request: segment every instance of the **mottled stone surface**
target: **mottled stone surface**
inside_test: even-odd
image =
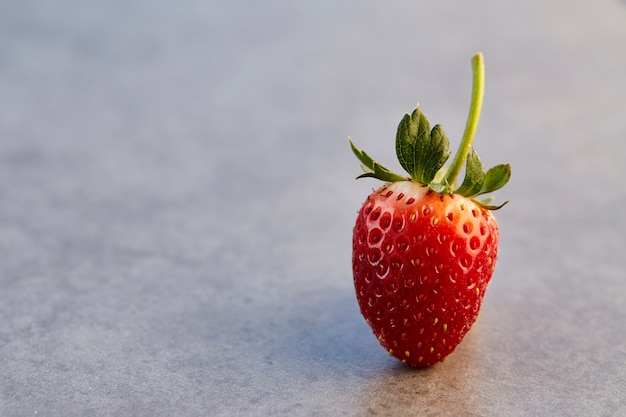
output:
[[[626,216],[626,23],[626,3],[618,0],[426,2],[329,1],[299,2],[31,1],[0,3],[0,416],[387,416],[414,415],[523,416],[626,416]],[[376,182],[352,180],[360,171],[345,138],[349,135],[368,152],[395,169],[393,142],[398,121],[419,102],[433,123],[442,123],[455,147],[463,131],[471,86],[469,57],[480,50],[486,55],[487,83],[483,116],[475,144],[486,166],[509,161],[513,167],[513,180],[498,196],[512,202],[497,214],[502,234],[499,263],[478,321],[461,346],[443,363],[422,372],[404,367],[382,350],[360,316],[353,292],[350,263],[351,228],[360,204]]]

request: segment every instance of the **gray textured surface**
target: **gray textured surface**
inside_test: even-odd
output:
[[[624,273],[626,184],[626,3],[615,0],[581,1],[425,2],[322,1],[310,2],[168,2],[162,1],[88,2],[0,2],[0,416],[43,416],[451,415],[504,416],[513,415],[626,416],[626,283]],[[375,182],[353,182],[359,168],[344,137],[350,135],[371,154],[392,165],[395,128],[402,114],[419,102],[431,121],[443,123],[455,146],[463,131],[470,90],[469,56],[482,49],[487,65],[487,97],[476,145],[486,165],[511,161],[515,176],[500,196],[513,202],[498,214],[502,235],[499,263],[478,322],[460,347],[445,362],[422,372],[405,368],[384,353],[359,315],[351,283],[350,238],[356,211]]]

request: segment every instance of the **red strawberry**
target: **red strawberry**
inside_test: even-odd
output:
[[[393,356],[413,366],[426,367],[442,360],[456,348],[477,318],[486,289],[495,269],[499,237],[498,225],[491,211],[503,206],[491,206],[476,197],[502,188],[510,178],[510,165],[498,165],[484,173],[478,154],[470,147],[478,122],[482,102],[484,75],[482,55],[478,54],[472,58],[474,78],[471,108],[465,133],[458,151],[449,167],[443,167],[449,156],[448,140],[440,125],[436,125],[431,131],[429,122],[418,107],[411,115],[405,115],[398,128],[395,147],[399,161],[410,177],[395,174],[373,160],[351,142],[352,149],[363,165],[364,174],[357,177],[373,177],[388,182],[369,196],[359,212],[353,232],[353,274],[357,298],[362,314],[383,347]],[[453,185],[465,161],[465,179],[459,187]]]

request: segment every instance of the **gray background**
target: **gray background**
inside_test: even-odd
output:
[[[626,416],[626,283],[624,273],[626,218],[626,2],[614,0],[494,1],[207,1],[21,1],[0,1],[0,416],[40,416],[456,415],[501,416],[517,415]],[[349,135],[373,156],[396,170],[393,142],[398,121],[418,103],[433,123],[442,123],[455,148],[464,128],[471,87],[470,56],[483,51],[487,70],[485,105],[475,144],[486,166],[510,161],[514,178],[497,196],[512,202],[497,214],[502,234],[498,266],[478,321],[461,346],[444,362],[424,371],[409,369],[386,355],[359,314],[350,278],[351,230],[359,206],[377,182],[353,179],[360,171],[345,139]]]

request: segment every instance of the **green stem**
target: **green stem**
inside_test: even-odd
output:
[[[479,122],[483,99],[484,91],[484,67],[483,56],[480,52],[473,56],[471,60],[473,75],[473,83],[470,109],[463,137],[456,154],[447,172],[443,183],[448,184],[452,186],[460,172],[463,165],[471,148],[472,142]]]

